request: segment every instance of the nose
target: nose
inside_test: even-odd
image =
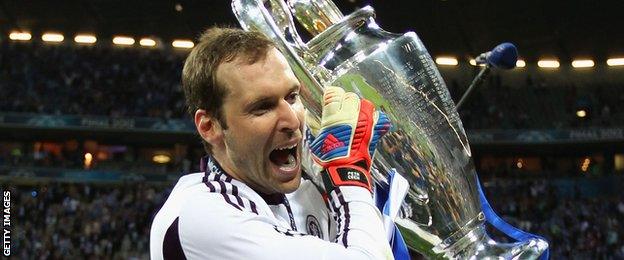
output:
[[[296,104],[291,104],[285,100],[282,100],[279,105],[279,109],[278,110],[279,114],[278,129],[283,132],[290,133],[297,131],[299,128],[301,123],[297,115]]]

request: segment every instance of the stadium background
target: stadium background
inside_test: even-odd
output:
[[[206,27],[215,24],[237,24],[226,1],[121,1],[117,0],[67,1],[0,1],[0,187],[12,191],[12,255],[21,259],[66,258],[142,259],[148,257],[149,224],[180,174],[195,170],[203,152],[190,119],[184,112],[184,103],[179,85],[182,63],[189,49],[171,46],[174,40],[192,40]],[[550,240],[552,259],[624,259],[623,227],[624,199],[621,191],[624,186],[624,65],[624,46],[624,34],[619,17],[624,5],[621,1],[462,1],[458,0],[388,1],[336,1],[344,14],[369,3],[377,10],[377,20],[384,29],[394,32],[416,31],[434,58],[453,57],[458,65],[438,65],[455,101],[459,98],[479,69],[469,63],[470,59],[504,41],[516,43],[525,66],[509,71],[495,71],[475,93],[460,112],[475,154],[474,160],[494,209],[507,220],[520,228],[546,236]],[[76,43],[75,35],[90,34],[96,37],[96,43]],[[64,35],[61,42],[44,41],[43,35],[50,32]],[[113,44],[115,36],[131,37],[135,42],[131,45]],[[556,68],[538,67],[539,60],[558,61]],[[592,59],[592,67],[572,66],[572,61]],[[56,35],[47,34],[46,40],[61,39]],[[129,40],[117,38],[117,44]]]

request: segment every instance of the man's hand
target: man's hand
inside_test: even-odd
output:
[[[337,186],[347,185],[364,187],[371,191],[372,179],[369,171],[372,163],[372,158],[379,140],[390,129],[391,124],[387,116],[382,112],[376,111],[374,105],[369,101],[358,97],[355,93],[347,92],[337,87],[326,87],[324,95],[322,115],[320,126],[320,131],[311,143],[310,147],[316,161],[325,169],[322,175],[326,189],[330,191]]]

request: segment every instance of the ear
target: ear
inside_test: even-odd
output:
[[[223,132],[221,127],[217,120],[209,115],[204,109],[199,109],[195,112],[194,121],[198,132],[202,138],[213,146],[218,146],[222,142],[223,138]]]

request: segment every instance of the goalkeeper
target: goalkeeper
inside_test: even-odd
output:
[[[208,30],[186,60],[182,75],[184,92],[198,132],[209,155],[202,160],[201,172],[182,176],[163,206],[154,218],[150,234],[150,252],[153,259],[391,259],[392,255],[382,223],[381,216],[373,201],[371,193],[372,179],[370,173],[372,155],[379,140],[391,126],[384,114],[376,111],[371,103],[339,88],[327,87],[324,94],[322,118],[318,129],[312,129],[316,137],[310,143],[314,159],[324,168],[322,175],[328,194],[321,195],[311,181],[302,178],[301,160],[303,145],[304,109],[299,97],[300,85],[284,57],[274,46],[272,42],[260,34],[225,28],[213,28]]]

